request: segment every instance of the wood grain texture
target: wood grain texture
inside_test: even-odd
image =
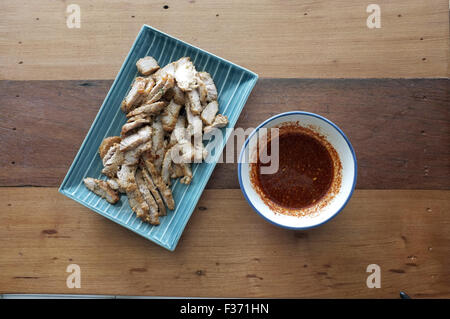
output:
[[[235,127],[245,128],[256,127],[259,123],[277,113],[294,110],[302,110],[321,114],[340,126],[350,139],[356,151],[358,162],[358,188],[369,189],[449,189],[450,162],[450,110],[449,79],[381,80],[334,80],[262,79],[256,85]],[[8,151],[0,152],[0,186],[56,186],[60,184],[87,132],[112,82],[108,81],[0,81],[0,129],[2,133],[0,149]],[[238,188],[236,164],[218,164],[207,188]]]
[[[447,255],[450,242],[450,191],[444,191],[358,190],[342,213],[332,221],[319,228],[303,232],[288,231],[269,224],[252,211],[239,190],[206,190],[203,195],[187,227],[175,252],[170,252],[106,219],[57,193],[56,188],[0,188],[0,293],[69,293],[221,297],[374,297],[398,298],[398,291],[405,290],[413,297],[450,297],[450,260]],[[66,267],[73,263],[81,266],[81,289],[67,289],[66,284]],[[381,289],[368,289],[366,267],[370,264],[378,264],[381,268]]]
[[[449,17],[447,0],[380,0],[376,2],[381,8],[381,29],[370,29],[366,26],[368,1],[358,0],[277,1],[273,0],[227,1],[192,0],[188,1],[99,1],[79,0],[75,2],[81,7],[81,29],[69,29],[66,25],[66,7],[71,2],[46,0],[42,1],[21,0],[0,2],[0,79],[15,80],[88,79],[109,79],[114,78],[142,25],[149,24],[165,32],[248,68],[264,77],[296,78],[301,77],[328,78],[355,77],[448,77]]]

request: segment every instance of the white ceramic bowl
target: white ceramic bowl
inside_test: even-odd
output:
[[[265,219],[274,224],[286,228],[299,230],[315,227],[325,223],[334,217],[344,208],[351,196],[355,187],[357,175],[357,163],[355,153],[350,142],[343,132],[333,123],[327,119],[317,114],[299,111],[293,111],[279,114],[268,119],[261,124],[250,134],[242,148],[240,155],[238,166],[238,176],[241,189],[246,199],[252,208]],[[333,146],[337,153],[341,162],[342,167],[341,176],[342,178],[340,187],[337,193],[330,202],[317,213],[301,217],[286,215],[273,212],[271,208],[265,204],[254,188],[250,180],[250,175],[251,165],[245,159],[244,154],[251,154],[256,150],[248,149],[250,147],[255,147],[254,144],[249,142],[261,128],[272,128],[286,122],[298,122],[299,126],[311,128],[326,138],[329,143]]]

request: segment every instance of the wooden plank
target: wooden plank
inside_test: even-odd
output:
[[[340,126],[350,139],[357,153],[359,168],[358,188],[371,189],[387,188],[392,189],[449,189],[450,153],[450,139],[449,79],[386,80],[335,80],[261,79],[256,86],[235,127],[247,128],[254,127],[267,118],[280,112],[299,110],[314,112],[325,116]],[[0,153],[0,185],[5,186],[33,185],[38,186],[56,186],[60,184],[87,132],[112,81],[0,81],[0,127],[2,134],[0,149],[8,151]],[[209,184],[208,188],[238,188],[236,164],[218,164]]]
[[[0,79],[17,80],[86,79],[109,79],[114,78],[142,25],[149,24],[165,32],[248,68],[265,77],[297,78],[302,77],[327,78],[358,77],[448,77],[449,20],[447,0],[378,0],[381,10],[381,29],[370,29],[366,26],[368,1],[358,0],[328,0],[279,2],[272,0],[253,0],[244,2],[192,0],[188,1],[124,1],[116,2],[79,0],[75,2],[81,7],[81,29],[69,29],[66,24],[66,9],[69,3],[49,0],[35,1],[20,0],[0,2]]]
[[[239,190],[206,190],[203,195],[187,227],[175,252],[170,252],[94,213],[57,193],[56,188],[0,188],[0,293],[69,293],[221,297],[375,297],[398,298],[399,290],[404,290],[413,297],[450,297],[450,260],[447,255],[450,242],[450,191],[358,190],[342,213],[332,221],[316,229],[300,232],[281,229],[266,222],[249,207]],[[81,289],[67,289],[66,284],[66,266],[77,263],[81,268]],[[370,264],[378,264],[381,268],[381,289],[368,289],[366,267]]]

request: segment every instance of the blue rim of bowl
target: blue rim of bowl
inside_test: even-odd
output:
[[[335,124],[329,120],[324,117],[317,114],[308,112],[300,111],[291,111],[278,114],[266,120],[256,127],[249,136],[246,140],[241,150],[239,158],[238,167],[238,177],[241,190],[245,198],[251,207],[264,219],[274,225],[284,228],[294,230],[305,230],[318,227],[326,223],[331,220],[341,212],[345,207],[352,196],[355,188],[357,177],[357,161],[355,152],[352,145],[347,137],[341,129]],[[295,227],[283,225],[276,222],[268,218],[261,213],[253,204],[249,198],[246,192],[242,182],[242,176],[241,172],[242,160],[244,152],[248,145],[249,141],[258,130],[262,127],[274,120],[281,117],[287,116],[292,114],[296,114],[309,116],[317,118],[329,124],[333,127],[342,135],[351,151],[354,163],[354,176],[351,191],[343,205],[337,210],[334,214],[324,221],[318,224],[310,226],[304,227]]]

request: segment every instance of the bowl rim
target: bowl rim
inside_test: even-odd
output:
[[[281,113],[267,119],[257,126],[249,135],[241,149],[238,165],[238,179],[241,190],[245,198],[254,211],[258,213],[262,218],[274,225],[284,228],[294,230],[305,230],[318,227],[328,222],[338,215],[346,206],[353,194],[355,188],[357,177],[357,161],[355,152],[353,147],[349,140],[342,130],[335,124],[333,122],[322,116],[314,113],[302,111],[291,111],[287,112]],[[278,118],[293,115],[303,115],[317,118],[329,124],[340,133],[345,140],[351,152],[354,163],[354,175],[353,182],[350,193],[342,206],[328,218],[320,223],[311,226],[301,227],[289,226],[278,223],[266,217],[254,206],[246,192],[242,180],[242,160],[244,153],[249,141],[258,130],[267,124]]]

